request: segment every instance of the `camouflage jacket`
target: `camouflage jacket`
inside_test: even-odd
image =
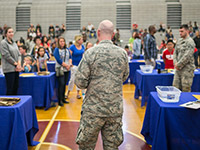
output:
[[[173,60],[174,66],[177,62],[177,67],[181,69],[182,70],[193,70],[195,69],[194,60],[194,55],[193,57],[194,52],[195,44],[192,38],[188,37],[186,39],[180,38],[177,43],[175,49],[174,53],[173,54]]]
[[[84,100],[83,99],[82,112],[84,113],[101,117],[109,117],[122,116],[123,110],[123,102],[122,89],[123,83],[129,75],[129,65],[127,57],[128,57],[126,51],[121,48],[114,45],[112,43],[110,40],[103,40],[96,46],[91,48],[85,52],[81,61],[78,67],[78,70],[76,74],[75,83],[79,88],[83,89],[87,89],[87,91]]]

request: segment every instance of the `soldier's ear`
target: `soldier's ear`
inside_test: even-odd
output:
[[[100,37],[100,30],[98,28],[97,33],[98,37]]]

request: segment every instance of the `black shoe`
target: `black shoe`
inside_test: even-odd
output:
[[[59,102],[58,104],[59,106],[63,106],[64,105],[63,102]]]
[[[65,100],[64,100],[61,102],[68,104],[69,102]]]

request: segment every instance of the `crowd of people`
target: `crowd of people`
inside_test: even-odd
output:
[[[154,34],[157,32],[155,25],[151,25],[145,30],[138,30],[138,24],[133,24],[132,36],[129,40],[129,45],[126,45],[124,49],[120,48],[120,34],[118,28],[114,34],[114,27],[112,21],[105,20],[100,23],[97,31],[93,32],[94,27],[90,22],[87,28],[84,27],[81,31],[81,34],[74,37],[74,43],[70,42],[67,47],[65,38],[61,36],[65,29],[58,26],[54,27],[50,24],[49,31],[49,36],[42,35],[42,29],[40,25],[35,27],[31,24],[27,34],[27,42],[21,38],[18,42],[13,41],[14,32],[11,27],[7,27],[3,30],[4,38],[1,42],[0,48],[2,67],[5,76],[7,88],[6,95],[17,95],[19,80],[19,72],[35,72],[48,71],[47,64],[47,60],[51,60],[53,55],[56,61],[55,70],[58,83],[58,105],[62,107],[65,103],[69,103],[68,98],[75,85],[77,90],[76,98],[81,99],[80,91],[87,89],[87,92],[82,107],[80,126],[77,135],[76,141],[80,149],[94,149],[99,132],[101,131],[104,149],[117,149],[123,140],[122,125],[123,106],[122,89],[123,83],[129,75],[129,70],[128,57],[132,57],[132,59],[139,59],[140,54],[144,54],[145,64],[155,66],[157,57],[159,51]],[[175,68],[175,73],[173,82],[173,86],[177,87],[184,92],[190,92],[194,74],[195,67],[194,58],[196,44],[196,50],[199,54],[200,39],[198,27],[196,23],[193,29],[196,35],[193,40],[191,37],[191,27],[186,24],[180,26],[179,32],[181,37],[175,42],[174,37],[170,28],[165,29],[161,24],[158,32],[166,32],[166,38],[162,43],[161,47],[163,50],[162,54],[166,69]],[[88,38],[99,37],[96,46],[84,39],[84,33]],[[66,86],[69,76],[69,71],[71,71],[71,75],[68,87],[67,93],[65,96]],[[166,41],[166,50],[164,45]]]
[[[79,93],[81,89],[87,89],[87,94],[85,98],[94,99],[91,101],[86,101],[90,103],[85,103],[83,107],[87,108],[90,107],[91,112],[86,109],[84,110],[84,116],[82,112],[80,125],[76,140],[76,142],[79,146],[80,149],[94,149],[99,132],[101,129],[103,135],[104,147],[106,149],[108,148],[115,149],[123,142],[122,125],[122,112],[123,114],[122,89],[123,83],[129,75],[129,66],[126,52],[121,48],[114,45],[111,40],[114,27],[112,22],[106,20],[101,22],[97,31],[99,42],[97,46],[96,45],[92,51],[93,44],[89,42],[86,43],[86,48],[83,44],[83,35],[76,35],[74,39],[75,41],[68,49],[65,40],[62,36],[48,38],[45,35],[41,37],[37,34],[33,40],[32,26],[28,33],[29,42],[34,41],[34,47],[27,49],[25,43],[18,45],[13,39],[14,31],[11,27],[7,27],[4,32],[4,39],[1,41],[0,48],[2,67],[5,76],[7,89],[6,92],[7,95],[17,95],[19,80],[19,74],[22,70],[24,72],[38,71],[48,71],[47,65],[46,61],[51,58],[51,55],[54,55],[56,62],[55,69],[58,82],[58,105],[63,107],[63,103],[70,103],[66,100],[70,95],[70,91],[72,91],[75,83],[77,86],[77,99],[81,98]],[[88,121],[93,123],[89,125],[95,130],[92,133],[82,129]],[[51,38],[54,38],[56,45],[53,51],[49,50],[48,49],[51,44]],[[65,96],[66,83],[69,76],[69,71],[71,71],[71,77],[69,82],[67,95]],[[112,108],[112,112],[106,111],[106,115],[103,120],[104,111],[108,108],[103,108],[109,104]],[[114,141],[110,140],[110,134],[113,134],[114,137],[118,136],[117,140]],[[114,78],[120,84],[113,83]],[[96,123],[100,124],[100,128],[96,128]],[[96,89],[96,85],[100,87],[98,91],[94,90]],[[117,58],[115,56],[121,61],[111,61]],[[100,90],[100,88],[104,85],[105,89]],[[105,82],[107,78],[111,80],[109,82]],[[101,115],[96,115],[97,112],[101,112]],[[105,129],[104,124],[108,124]],[[40,28],[36,29],[39,33]],[[112,85],[112,89],[108,88]],[[97,102],[93,103],[97,98]],[[108,102],[108,96],[110,100]]]
[[[23,72],[27,73],[32,72],[37,72],[48,71],[47,62],[49,60],[55,60],[56,62],[55,68],[59,86],[58,91],[58,104],[63,107],[63,103],[70,103],[64,99],[66,99],[69,97],[70,91],[72,91],[74,86],[74,81],[77,68],[82,58],[84,52],[89,48],[93,46],[93,43],[87,42],[83,46],[83,39],[82,35],[78,35],[74,37],[75,42],[69,42],[68,47],[64,38],[60,35],[56,35],[55,37],[49,35],[48,38],[46,35],[34,37],[32,32],[28,32],[28,38],[26,41],[22,38],[18,41],[13,41],[14,32],[11,27],[7,27],[5,31],[5,37],[1,42],[1,46],[0,50],[2,57],[2,68],[5,75],[8,87],[6,95],[11,95],[16,94],[17,89],[19,80],[19,72]],[[69,71],[71,71],[71,76],[68,89],[67,95],[65,95],[65,86],[68,80],[69,76]],[[81,89],[77,88],[77,99],[81,98],[80,94],[80,90]],[[38,24],[36,28],[37,33],[42,31],[41,26],[40,28]],[[29,31],[33,31],[33,25],[30,25]],[[52,25],[51,27],[50,32],[52,29]],[[82,94],[84,94],[84,89]]]
[[[173,60],[173,55],[174,49],[177,42],[175,38],[169,25],[165,29],[165,25],[161,23],[157,31],[155,25],[151,25],[151,30],[149,26],[149,30],[145,29],[138,29],[138,24],[134,23],[132,26],[132,36],[129,40],[127,44],[124,48],[127,52],[130,59],[139,59],[141,54],[144,55],[145,59],[149,61],[150,54],[152,59],[148,64],[150,63],[155,67],[155,61],[157,58],[157,54],[162,54],[162,57],[165,63],[165,69],[169,68],[174,69]],[[50,60],[55,57],[53,57],[55,49],[59,47],[59,37],[65,32],[66,28],[64,24],[60,27],[57,25],[54,26],[50,24],[49,28],[48,35],[42,34],[42,28],[38,23],[35,28],[33,24],[31,24],[27,31],[27,41],[22,37],[18,40],[16,42],[21,54],[22,58],[21,65],[24,72],[48,71],[46,60]],[[194,27],[191,22],[188,23],[189,31],[189,36],[193,38],[196,46],[194,50],[194,55],[195,65],[197,69],[199,67],[200,57],[200,39],[199,28],[197,22],[194,22]],[[93,43],[90,43],[88,38],[92,38],[96,39],[97,35],[94,25],[89,22],[86,28],[84,25],[80,31],[80,34],[83,40],[82,44],[85,50],[86,44],[93,45]],[[111,38],[112,42],[117,46],[121,46],[120,33],[119,29],[116,29]],[[152,42],[156,40],[154,35],[156,31],[161,34],[165,34],[165,38],[161,41],[160,47],[156,42],[154,43]],[[150,44],[148,43],[153,43],[151,46],[153,50],[151,54],[144,49]],[[6,23],[2,29],[0,26],[0,32],[4,37],[7,27]],[[74,45],[71,40],[66,47],[70,49],[72,55],[74,47],[71,47],[71,45]],[[77,92],[77,98],[81,98],[79,92]],[[94,45],[98,45],[98,38],[97,41]],[[71,91],[69,90],[66,98]],[[28,56],[25,60],[25,56]],[[71,80],[70,83],[74,83]],[[76,37],[75,42],[76,44]]]
[[[53,38],[61,36],[64,32],[65,32],[66,28],[64,24],[61,25],[61,27],[57,24],[56,23],[55,27],[52,25],[49,26],[48,33],[48,38]],[[42,37],[42,29],[40,24],[37,24],[35,28],[33,24],[32,23],[28,29],[27,33],[27,37],[31,37],[30,36],[34,38],[35,37],[37,36]]]
[[[194,40],[190,37],[189,28],[190,27],[186,24],[182,24],[184,25],[181,25],[179,31],[180,37],[181,38],[176,41],[178,42],[174,43],[173,39],[168,39],[167,44],[167,49],[164,50],[162,56],[165,63],[165,68],[168,69],[175,69],[175,73],[173,82],[173,86],[178,88],[179,89],[184,92],[191,92],[191,88],[193,80],[195,67],[194,59],[195,49],[195,44]],[[150,65],[151,65],[155,68],[156,61],[158,52],[158,49],[156,45],[156,39],[155,37],[156,29],[154,25],[150,25],[152,26],[149,26],[149,32],[144,39],[144,54],[145,64]],[[174,44],[176,44],[176,48],[174,49]]]
[[[18,46],[19,47],[25,44],[27,53],[33,55],[37,54],[37,52],[35,53],[40,46],[44,47],[46,52],[45,56],[45,58],[47,54],[48,61],[53,55],[54,49],[59,46],[58,45],[58,37],[62,35],[65,32],[66,28],[64,24],[61,25],[61,28],[57,23],[54,28],[53,24],[49,26],[48,35],[42,34],[42,27],[38,24],[37,23],[36,27],[32,24],[31,24],[27,31],[27,38],[26,40],[22,37],[18,40],[16,42]],[[138,25],[139,24],[135,23],[132,26],[132,36],[127,44],[124,48],[127,52],[129,57],[132,59],[139,59],[141,54],[143,55],[144,53],[144,40],[147,34],[149,33],[147,29],[138,29]],[[165,36],[161,43],[157,43],[156,48],[157,46],[157,53],[162,54],[167,48],[167,44],[169,40],[173,40],[174,48],[177,41],[174,36],[171,28],[168,25],[166,29],[164,23],[160,23],[159,27],[157,30],[160,34]],[[194,52],[195,64],[196,68],[199,67],[200,55],[200,41],[199,28],[197,22],[196,23],[195,21],[193,26],[191,20],[188,24],[189,28],[189,34],[194,40],[196,45],[195,54]],[[94,25],[89,22],[87,26],[83,26],[80,32],[83,38],[83,43],[85,47],[86,42],[90,41],[90,37],[96,39],[97,36],[96,31]],[[121,42],[119,29],[116,29],[112,36],[112,41],[115,45],[120,46],[121,46]],[[3,36],[4,37],[5,30],[7,27],[6,23],[2,29],[0,26],[0,32]],[[71,40],[68,44],[68,49],[72,44]],[[95,45],[98,44],[98,38],[97,41]]]
[[[159,43],[154,43],[156,44],[152,46],[156,47],[153,49],[157,49],[152,53],[157,54],[161,54],[164,59],[165,62],[168,63],[168,60],[174,61],[172,60],[173,58],[172,57],[175,46],[177,42],[177,38],[176,40],[174,36],[171,28],[169,25],[166,29],[165,26],[165,25],[161,23],[158,29],[155,28],[155,32],[152,37],[153,37],[153,39],[148,37],[148,35],[152,34],[146,29],[138,29],[138,25],[137,24],[133,24],[132,32],[132,36],[129,40],[129,42],[125,47],[124,49],[127,51],[128,56],[132,59],[139,59],[140,57],[140,55],[144,55],[145,51],[145,45],[147,45],[148,44],[144,41],[149,42],[149,40],[155,40],[155,37],[154,35],[157,31],[160,35],[161,36],[165,36],[159,45]],[[189,28],[188,33],[189,31],[189,35],[194,41],[196,46],[194,49],[194,59],[196,68],[198,68],[200,64],[200,39],[199,28],[197,22],[194,22],[194,26],[191,25],[191,22],[190,22],[187,24]],[[171,50],[171,45],[173,46],[172,50],[168,51],[170,48]],[[118,45],[120,45],[115,42],[113,42],[114,44]],[[172,69],[175,67],[173,66],[169,67]],[[169,56],[167,55],[169,52],[170,54]],[[151,25],[155,27],[157,26],[153,25]],[[168,66],[168,65],[169,64],[165,65]],[[192,31],[191,29],[192,27]]]
[[[50,24],[48,35],[42,34],[42,27],[38,24],[35,28],[32,23],[27,31],[27,41],[22,37],[16,41],[16,44],[19,49],[21,57],[22,58],[20,62],[21,67],[21,71],[26,72],[33,72],[48,71],[47,65],[47,61],[53,59],[55,55],[57,63],[57,69],[59,68],[63,69],[63,67],[58,67],[59,62],[65,61],[65,59],[61,61],[58,55],[58,47],[62,48],[61,47],[61,43],[59,43],[60,40],[65,42],[64,38],[60,39],[61,35],[65,32],[66,28],[65,29],[64,23],[60,28],[59,25],[54,26]],[[149,26],[149,29],[138,29],[138,26],[135,22],[132,26],[132,36],[129,40],[128,44],[123,48],[126,50],[127,54],[130,59],[139,59],[142,53],[147,64],[155,66],[156,64],[157,54],[161,53],[165,64],[165,69],[174,69],[173,55],[177,41],[173,35],[172,30],[169,26],[165,29],[165,25],[161,23],[158,29],[153,25]],[[93,46],[93,43],[89,42],[88,38],[92,38],[96,39],[97,35],[94,25],[89,22],[87,27],[83,26],[80,32],[80,36],[76,36],[74,40],[75,43],[69,41],[68,47],[66,44],[64,47],[70,49],[69,58],[68,57],[68,52],[66,56],[62,56],[62,59],[67,57],[67,65],[68,59],[73,62],[69,63],[74,67],[68,67],[63,70],[71,70],[71,76],[69,84],[69,88],[67,93],[64,97],[67,98],[72,90],[74,85],[74,76],[76,73],[78,64],[82,58],[84,51],[89,47]],[[199,65],[198,59],[200,55],[200,39],[198,23],[194,22],[194,27],[190,21],[188,24],[188,32],[189,36],[193,39],[196,46],[194,49],[194,57],[196,69]],[[116,46],[121,46],[120,39],[120,34],[119,29],[115,29],[117,30],[112,34],[111,40]],[[157,32],[165,34],[165,38],[161,42],[160,46],[157,45],[155,36],[153,35]],[[6,35],[8,34],[7,27],[6,23],[3,28],[0,28],[0,33],[3,33],[4,41],[8,39]],[[77,98],[80,99],[80,89],[77,88]],[[69,75],[65,75],[65,78],[61,82],[66,82]],[[10,37],[10,41],[12,44],[13,39]],[[63,97],[61,97],[62,101],[66,103],[66,101],[63,101]],[[99,43],[98,39],[95,45]],[[59,104],[62,105],[61,101]],[[61,53],[59,50],[59,54]],[[147,48],[150,47],[150,49]],[[63,89],[60,90],[63,91]]]
[[[96,31],[94,25],[89,22],[86,28],[86,26],[81,27],[83,28],[79,30],[81,31],[80,32],[83,37],[83,41],[86,42],[89,36],[90,40],[91,38],[95,38],[96,40],[97,36]]]

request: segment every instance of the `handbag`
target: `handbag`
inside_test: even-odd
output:
[[[60,67],[56,67],[56,75],[57,77],[62,76],[64,76],[64,70],[62,66]]]
[[[63,66],[59,66],[61,67],[56,67],[56,71],[55,69],[56,73],[56,77],[63,76],[64,76],[64,70]],[[66,53],[65,51],[64,62],[65,62],[66,57]]]

